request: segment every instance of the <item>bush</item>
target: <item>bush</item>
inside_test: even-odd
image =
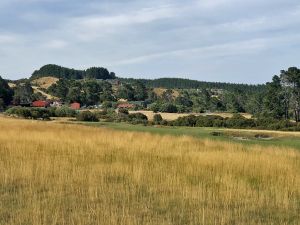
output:
[[[118,111],[119,114],[123,114],[128,115],[129,113],[128,109],[124,108],[119,108]]]
[[[252,119],[248,119],[239,114],[234,114],[232,118],[227,118],[225,121],[225,126],[229,128],[251,128],[256,126],[256,124],[254,120]]]
[[[99,121],[96,115],[93,113],[89,111],[82,111],[84,112],[80,112],[77,116],[76,118],[78,121],[93,122],[97,122]]]
[[[37,119],[49,120],[51,115],[51,113],[49,109],[43,108],[37,108],[19,107],[12,107],[6,111],[6,114],[11,115],[13,115],[24,118]]]
[[[154,124],[158,125],[161,124],[161,123],[163,119],[161,115],[159,114],[154,114],[153,119]]]
[[[128,117],[128,121],[134,124],[144,124],[146,125],[148,121],[148,120],[147,116],[141,113],[131,113],[133,114],[129,114]]]
[[[177,107],[175,107],[177,106],[171,103],[166,103],[162,105],[161,104],[160,111],[162,112],[173,113],[177,113],[178,111]]]
[[[56,108],[55,111],[55,116],[60,117],[75,117],[77,113],[76,112],[76,111],[68,107],[64,106],[62,107]]]
[[[190,115],[188,116],[180,117],[176,120],[173,123],[174,126],[188,126],[193,127],[195,126],[197,121],[197,117],[194,115]]]
[[[158,103],[154,103],[150,105],[149,108],[149,109],[155,113],[158,113],[156,112],[160,111],[160,105]]]
[[[102,103],[102,107],[103,109],[116,108],[116,103],[114,102],[109,101],[105,101]]]
[[[209,115],[207,116],[197,116],[196,125],[194,126],[201,127],[221,127],[223,126],[223,122],[224,118],[220,116],[213,115]]]

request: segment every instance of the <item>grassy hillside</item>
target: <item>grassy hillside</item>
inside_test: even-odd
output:
[[[48,76],[50,77],[44,77],[36,79],[30,82],[35,86],[37,86],[42,88],[47,89],[52,85],[56,83],[59,79],[54,77]]]
[[[299,223],[300,197],[300,152],[291,149],[248,146],[223,142],[195,139],[191,137],[178,137],[154,135],[147,133],[137,133],[74,125],[67,125],[45,122],[19,120],[0,118],[0,224],[117,224],[179,224],[295,224]]]

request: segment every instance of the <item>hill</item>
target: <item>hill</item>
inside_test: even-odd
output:
[[[100,67],[92,67],[85,70],[78,70],[60,66],[53,64],[48,64],[33,72],[32,76],[29,78],[32,80],[43,78],[52,77],[61,79],[100,79],[104,80],[113,79],[118,79],[122,82],[130,83],[134,83],[138,81],[144,84],[145,86],[153,88],[181,89],[221,89],[230,91],[241,90],[248,92],[260,92],[265,90],[265,85],[260,85],[238,84],[234,83],[214,82],[209,82],[194,80],[178,78],[170,78],[148,79],[121,78],[116,77],[115,72],[109,72],[106,68]]]
[[[56,78],[69,79],[83,79],[87,78],[92,79],[101,79],[105,80],[110,79],[115,79],[116,77],[114,72],[109,72],[106,68],[100,67],[92,67],[85,70],[77,70],[64,67],[53,64],[48,64],[33,72],[32,76],[29,78],[32,80],[44,77],[48,77],[51,76]]]

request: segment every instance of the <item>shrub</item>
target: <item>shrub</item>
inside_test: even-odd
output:
[[[84,112],[80,112],[77,116],[76,119],[79,121],[93,122],[97,122],[99,121],[96,115],[93,113],[89,111],[82,111]]]
[[[124,114],[128,115],[129,114],[128,109],[124,108],[119,108],[118,111],[119,114]]]
[[[116,107],[116,103],[109,101],[104,101],[102,104],[102,108],[104,109],[115,108]]]
[[[19,117],[35,119],[41,119],[46,120],[50,119],[51,113],[49,109],[43,108],[36,108],[18,107],[12,107],[6,111],[6,114],[10,115],[14,115]]]
[[[75,117],[77,113],[76,112],[76,111],[68,107],[64,106],[62,107],[56,108],[55,111],[55,116],[60,117]]]
[[[154,124],[157,124],[155,125],[161,124],[161,123],[163,119],[161,115],[159,114],[154,114],[153,119]]]
[[[252,119],[248,119],[239,114],[235,114],[231,117],[233,118],[227,118],[225,121],[225,126],[229,128],[251,128],[256,126],[256,124],[254,120]]]
[[[195,126],[197,121],[197,117],[194,115],[190,115],[188,116],[180,117],[176,120],[173,123],[174,126],[188,126],[193,127]]]
[[[150,105],[149,108],[149,109],[155,113],[157,113],[160,109],[160,105],[158,103],[154,103]]]
[[[133,114],[129,114],[128,117],[128,121],[134,124],[144,124],[146,125],[148,121],[148,120],[147,116],[141,113],[131,113]]]
[[[175,107],[177,106],[171,103],[166,103],[162,105],[161,104],[160,111],[162,112],[173,113],[177,113],[178,111],[177,107]]]

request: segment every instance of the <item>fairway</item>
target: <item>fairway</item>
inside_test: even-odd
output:
[[[300,199],[300,152],[288,148],[252,146],[221,141],[195,138],[186,136],[158,135],[147,133],[120,131],[111,129],[70,124],[0,118],[0,224],[26,224],[31,225],[54,224],[122,224],[129,225],[146,224],[151,225],[174,224],[178,225],[191,224],[197,225],[224,224],[299,224]]]
[[[232,129],[213,128],[193,127],[181,127],[159,126],[153,126],[133,125],[126,123],[97,122],[95,123],[79,123],[84,125],[110,128],[118,130],[130,131],[141,132],[146,132],[154,134],[166,135],[181,136],[189,136],[198,138],[203,139],[203,138],[207,139],[230,142],[235,143],[239,143],[245,145],[257,145],[266,146],[288,147],[298,149],[300,150],[300,132],[290,132],[274,131],[254,130]],[[271,137],[270,139],[266,138],[267,139],[254,138],[255,135],[260,135],[262,134]],[[213,133],[217,132],[221,134],[220,136],[214,136]],[[245,139],[237,138],[239,137],[245,137]]]

